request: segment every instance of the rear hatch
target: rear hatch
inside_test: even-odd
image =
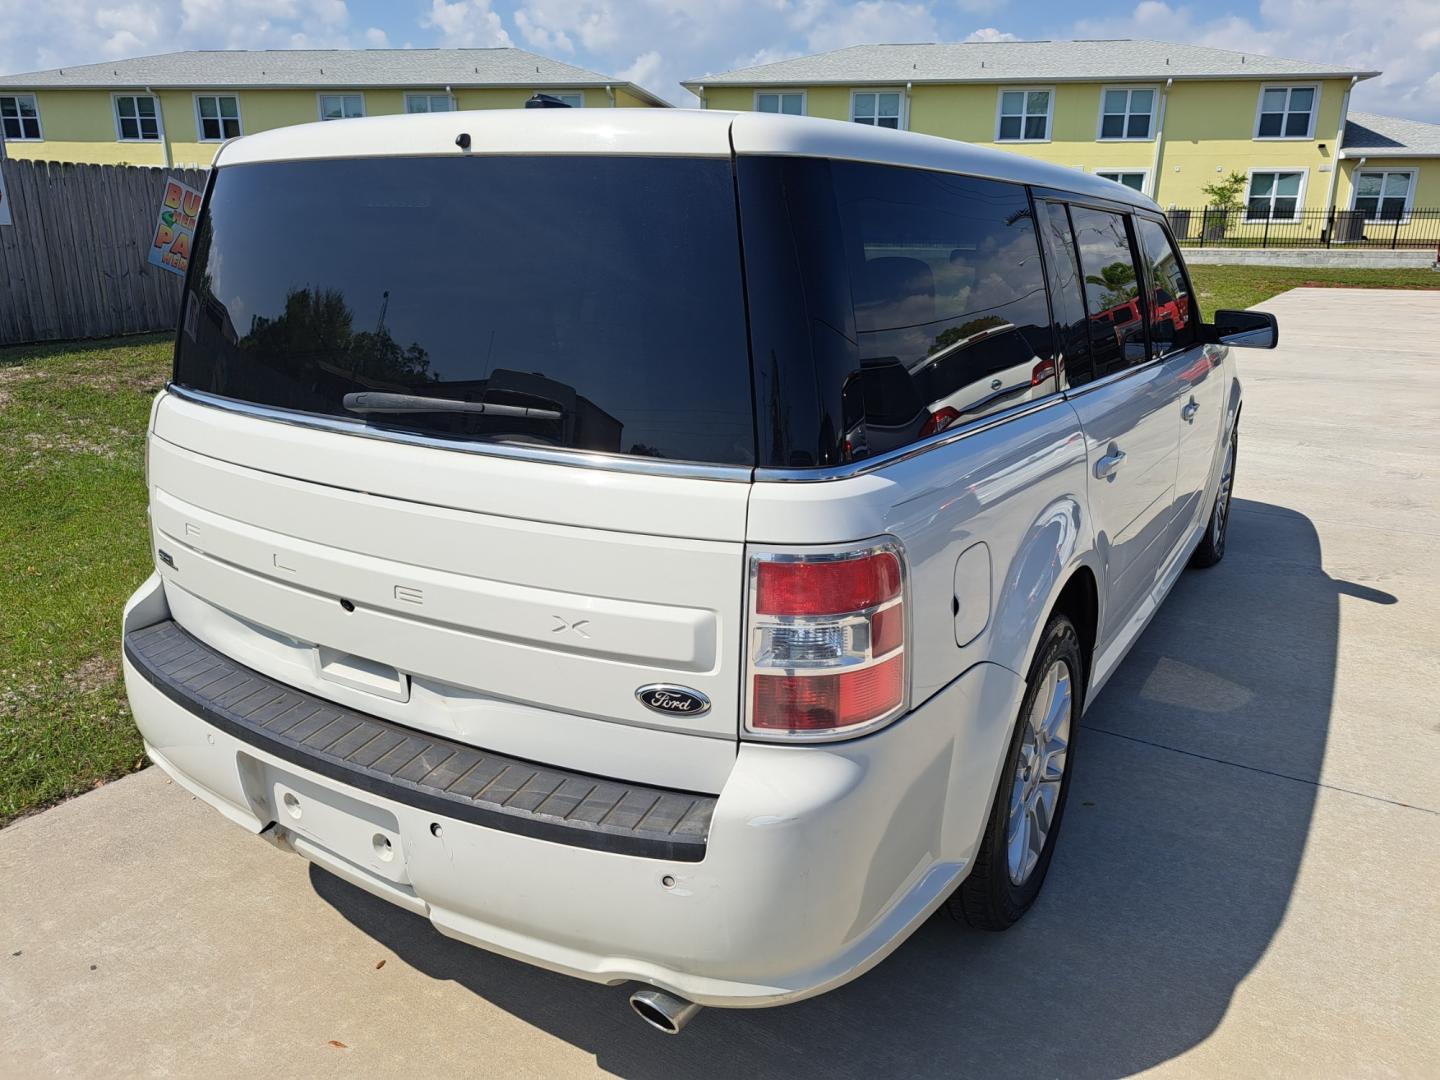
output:
[[[355,708],[490,749],[605,776],[717,792],[734,759],[739,709],[745,514],[755,442],[732,172],[721,125],[708,156],[456,153],[453,132],[424,117],[436,134],[436,152],[336,159],[313,147],[310,159],[222,161],[208,195],[186,287],[173,388],[157,407],[150,453],[151,509],[158,564],[177,623],[242,663]],[[652,708],[638,691],[673,686],[690,709]]]

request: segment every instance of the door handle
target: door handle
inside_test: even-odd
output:
[[[1182,408],[1182,418],[1187,422],[1193,423],[1194,418],[1200,407],[1197,401],[1192,397],[1190,401]]]
[[[1097,460],[1094,469],[1094,473],[1097,479],[1111,479],[1125,458],[1127,454],[1112,445],[1109,453]]]

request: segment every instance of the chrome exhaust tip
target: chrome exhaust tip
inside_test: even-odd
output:
[[[677,1035],[703,1007],[655,988],[647,988],[633,992],[629,999],[631,1007],[640,1018],[655,1029],[670,1035]]]

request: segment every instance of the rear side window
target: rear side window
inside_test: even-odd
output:
[[[1147,361],[1144,306],[1141,300],[1140,278],[1132,252],[1125,217],[1120,214],[1071,205],[1070,210],[1083,278],[1089,329],[1090,353],[1094,378],[1101,378]]]
[[[1018,185],[908,168],[796,158],[741,158],[739,166],[752,321],[752,346],[757,362],[757,407],[762,464],[811,465],[858,459],[892,450],[953,426],[1050,393],[1056,388],[1050,318],[1035,226],[1026,190]]]
[[[1155,354],[1159,356],[1188,348],[1197,341],[1194,319],[1195,306],[1182,264],[1165,229],[1158,222],[1138,216],[1135,220],[1136,231],[1148,270],[1151,345]]]
[[[257,164],[218,169],[200,228],[177,347],[176,380],[182,386],[280,409],[356,419],[378,427],[445,437],[724,464],[751,465],[755,459],[753,411],[732,171],[728,160],[680,158],[476,156],[461,158],[388,158]],[[427,398],[392,412],[357,411],[359,393]]]
[[[1089,357],[1089,326],[1086,315],[1082,281],[1068,213],[1065,205],[1057,202],[1038,202],[1037,206],[1049,269],[1053,318],[1065,376],[1070,386],[1077,387],[1093,379]]]

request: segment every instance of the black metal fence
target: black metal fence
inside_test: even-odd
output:
[[[1440,209],[1412,208],[1396,217],[1392,212],[1380,217],[1368,217],[1364,210],[1321,210],[1277,207],[1267,212],[1253,209],[1204,207],[1200,208],[1171,208],[1166,212],[1177,240],[1181,245],[1235,248],[1323,248],[1440,249]]]

